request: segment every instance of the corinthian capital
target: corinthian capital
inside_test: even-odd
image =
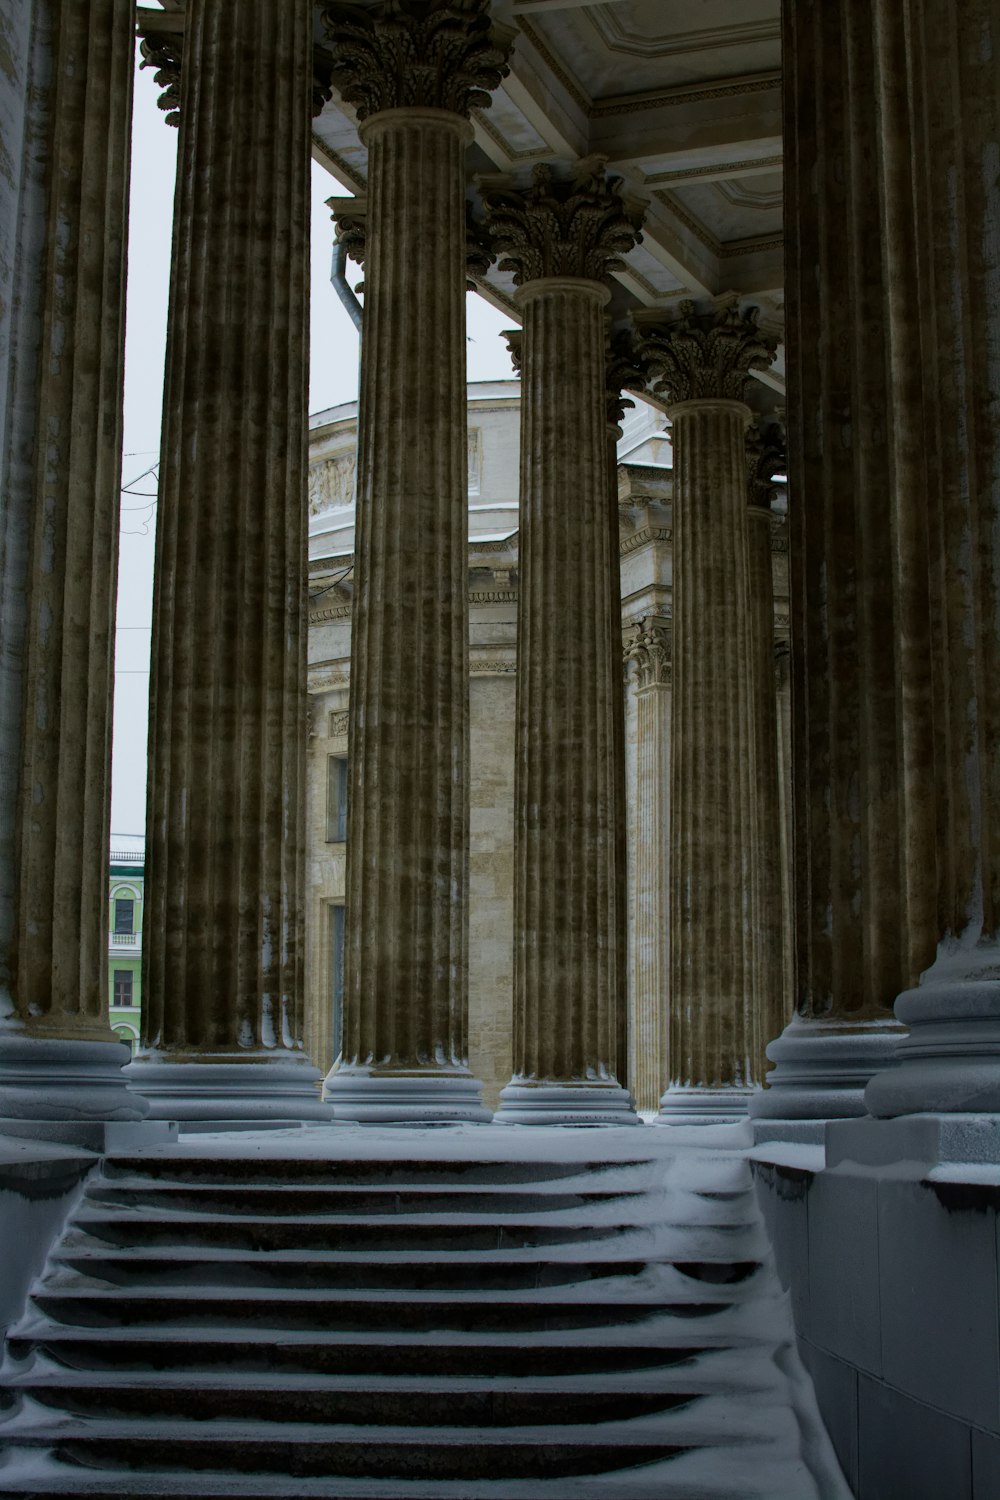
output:
[[[168,34],[157,31],[145,31],[140,38],[141,69],[151,67],[155,69],[154,81],[163,90],[158,99],[158,108],[164,112],[166,123],[176,129],[180,124],[181,76],[183,33],[178,31]]]
[[[735,297],[700,313],[691,301],[680,302],[677,317],[669,322],[642,322],[639,351],[650,373],[649,387],[673,404],[695,399],[743,400],[754,370],[767,368],[775,356],[777,339],[760,331],[757,308],[740,309]]]
[[[768,509],[776,493],[772,477],[784,469],[786,460],[783,430],[778,422],[757,419],[748,429],[745,435],[748,493],[748,501],[751,506]]]
[[[635,336],[629,328],[610,331],[606,351],[606,386],[607,416],[609,424],[618,425],[623,421],[626,408],[633,408],[635,403],[623,395],[625,391],[642,392],[645,388],[645,378],[642,362],[637,352]]]
[[[635,666],[637,675],[636,685],[640,690],[652,687],[669,685],[671,681],[672,655],[672,636],[670,627],[647,618],[642,621],[636,634],[626,647],[625,656],[627,666]]]
[[[332,197],[326,200],[335,225],[337,241],[345,245],[348,256],[359,265],[364,265],[367,248],[367,197]],[[471,205],[466,203],[466,262],[469,290],[475,290],[478,282],[484,279],[492,262],[489,246],[484,241],[482,230],[473,217]]]
[[[552,166],[541,163],[534,168],[532,186],[519,190],[512,178],[498,176],[479,179],[485,213],[485,227],[502,270],[512,271],[516,286],[545,277],[568,277],[604,281],[623,264],[622,259],[640,239],[644,205],[622,194],[622,179],[605,176],[605,158],[594,156],[579,162],[567,180],[557,177]]]
[[[441,108],[468,118],[473,109],[488,107],[494,90],[508,73],[507,59],[513,42],[513,32],[490,21],[489,0],[383,0],[371,8],[349,3],[324,4],[321,13],[333,62],[333,78],[345,100],[356,108],[359,121],[384,110],[403,107]]]

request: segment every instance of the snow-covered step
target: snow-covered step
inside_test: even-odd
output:
[[[787,1303],[773,1273],[742,1150],[677,1148],[675,1132],[650,1132],[636,1155],[634,1131],[603,1134],[608,1161],[573,1133],[461,1132],[421,1144],[416,1137],[317,1131],[295,1140],[221,1138],[111,1158],[89,1186],[8,1342],[0,1423],[0,1496],[268,1497],[272,1500],[548,1500],[848,1500],[797,1359]]]

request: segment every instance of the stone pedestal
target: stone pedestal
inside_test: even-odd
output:
[[[759,1083],[755,1005],[757,966],[754,926],[759,830],[756,809],[745,436],[751,413],[742,400],[752,369],[767,367],[775,344],[760,333],[754,316],[728,300],[700,313],[687,302],[674,322],[643,321],[641,347],[654,389],[669,400],[674,454],[673,523],[673,684],[670,764],[671,978],[670,1085],[662,1098],[660,1121],[686,1123],[739,1117]]]
[[[120,485],[125,263],[134,12],[127,0],[79,0],[60,8],[51,30],[43,15],[34,15],[31,33],[5,32],[5,206],[20,242],[17,256],[3,267],[2,540],[0,552],[0,1117],[22,1122],[135,1120],[146,1112],[146,1103],[128,1092],[121,1072],[129,1051],[115,1039],[107,1021],[107,891],[115,596]]]
[[[486,223],[495,248],[514,271],[523,315],[515,821],[514,1076],[501,1095],[498,1124],[626,1124],[638,1120],[618,1076],[624,1062],[618,881],[622,807],[621,647],[617,528],[609,520],[604,309],[610,296],[605,281],[618,253],[636,237],[638,219],[616,189],[587,166],[564,182],[542,167],[526,192],[506,182],[485,185]]]
[[[468,111],[485,102],[505,71],[505,45],[490,24],[487,5],[478,0],[460,17],[454,8],[325,8],[336,79],[358,111],[369,154],[351,661],[343,1058],[328,1075],[324,1091],[339,1121],[428,1124],[489,1120],[468,1065],[469,736],[467,530],[465,153],[473,137]]]
[[[268,0],[192,0],[186,15],[159,497],[151,674],[146,892],[143,940],[143,1036],[130,1074],[135,1087],[151,1095],[154,1115],[191,1120],[320,1119],[330,1115],[319,1099],[320,1076],[301,1050],[301,910],[305,703],[305,476],[307,431],[309,150],[312,97],[312,5],[305,0],[275,6]]]

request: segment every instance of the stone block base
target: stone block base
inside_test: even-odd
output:
[[[501,1092],[499,1109],[493,1121],[498,1125],[560,1126],[595,1127],[641,1125],[642,1121],[636,1112],[630,1094],[613,1081],[605,1084],[589,1082],[572,1083],[532,1082],[513,1080]]]
[[[467,1071],[459,1070],[394,1073],[355,1066],[335,1066],[327,1076],[323,1090],[323,1098],[331,1108],[334,1123],[425,1127],[490,1123],[491,1114],[482,1104],[482,1083]]]

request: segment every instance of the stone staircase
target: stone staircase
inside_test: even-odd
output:
[[[317,1130],[245,1137],[188,1137],[176,1146],[110,1156],[93,1176],[9,1340],[0,1390],[0,1496],[300,1497],[534,1500],[850,1500],[795,1353],[788,1303],[776,1282],[742,1151],[709,1144],[727,1131],[518,1132],[488,1129],[435,1134]]]

